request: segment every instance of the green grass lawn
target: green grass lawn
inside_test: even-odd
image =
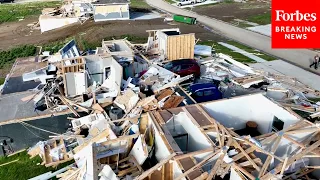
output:
[[[153,8],[147,4],[145,0],[131,0],[130,3],[130,9],[143,9],[150,10]]]
[[[243,50],[253,54],[259,57],[268,61],[276,60],[276,58],[265,54],[261,52],[259,52],[259,51],[244,45],[236,42],[234,41],[227,41],[226,43],[230,44],[231,45],[235,46]]]
[[[177,3],[175,1],[171,0],[164,0],[167,2],[171,4]]]
[[[36,47],[32,45],[24,45],[26,46],[21,46],[13,48],[7,51],[1,51],[0,54],[0,69],[9,66],[7,65],[11,66],[14,62],[16,58],[32,56],[34,56],[36,51]]]
[[[4,84],[5,78],[0,78],[0,85]]]
[[[23,19],[29,16],[36,15],[40,15],[43,8],[50,7],[56,7],[61,5],[61,2],[57,1],[52,1],[54,2],[37,2],[21,4],[1,4],[0,7],[0,23],[6,22],[17,21],[20,19]]]
[[[25,180],[42,174],[51,171],[53,172],[66,166],[73,163],[73,161],[68,162],[60,165],[56,168],[49,167],[49,168],[46,167],[42,165],[40,165],[42,161],[40,157],[38,156],[34,158],[30,159],[29,156],[26,151],[22,152],[9,157],[0,157],[0,165],[14,160],[19,159],[19,161],[6,165],[0,167],[0,179],[3,180]]]
[[[213,46],[214,50],[215,48],[216,53],[222,53],[230,56],[235,60],[239,62],[246,63],[255,63],[255,61],[239,53],[232,51],[232,50],[221,45],[216,42],[212,41],[202,41],[204,42],[199,42],[199,44],[204,45]]]
[[[246,20],[252,22],[262,25],[270,24],[271,22],[271,12],[266,13],[253,16],[248,17]]]

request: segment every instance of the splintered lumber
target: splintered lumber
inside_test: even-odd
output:
[[[173,180],[179,180],[183,178],[188,175],[188,174],[192,172],[198,168],[200,168],[202,166],[208,161],[220,152],[221,151],[217,151],[211,154],[203,160],[188,170]]]
[[[67,105],[70,110],[75,116],[80,117],[80,116],[74,109],[67,101],[64,97],[60,95],[59,97],[64,104]]]
[[[78,146],[73,150],[76,154],[78,152],[85,147],[91,143],[97,142],[102,139],[109,136],[109,129],[106,129],[101,132],[101,133],[85,142],[79,146]]]
[[[19,161],[19,159],[17,159],[6,163],[0,164],[0,167],[13,163]]]
[[[254,180],[256,180],[256,178],[251,174],[241,167],[239,166],[235,163],[233,163],[232,166],[234,168],[246,175],[249,179]]]
[[[121,177],[126,175],[130,173],[132,173],[139,170],[138,169],[136,166],[134,166],[127,169],[123,170],[122,170],[118,172],[117,176]]]
[[[301,151],[300,153],[295,155],[290,158],[289,159],[287,162],[287,166],[289,166],[295,162],[296,160],[300,159],[305,155],[310,152],[319,147],[320,144],[320,140],[318,140],[318,141],[314,143],[310,146]],[[283,164],[283,162],[279,164],[272,170],[267,174],[262,177],[261,179],[265,179],[266,180],[270,178],[271,176],[272,178],[272,174],[276,174],[280,172],[282,168]]]
[[[183,102],[184,98],[184,97],[173,95],[164,103],[164,107],[163,105],[162,109],[168,109],[178,107],[181,102]]]
[[[178,155],[174,157],[175,160],[179,160],[184,158],[193,156],[209,152],[213,152],[216,150],[213,148],[208,148],[206,149],[205,149],[197,151],[191,152],[186,154]]]
[[[214,167],[213,165],[211,171],[207,179],[213,179],[218,169],[218,168],[223,161],[223,159],[228,150],[227,147],[231,145],[233,141],[232,138],[229,138],[227,143],[225,147],[223,147],[222,152],[222,153],[218,159],[215,163]]]
[[[260,178],[263,174],[264,176],[264,174],[268,168],[268,166],[269,166],[272,159],[272,156],[268,156],[260,172],[259,171],[259,176]],[[277,149],[281,141],[282,137],[283,136],[279,136],[276,140],[274,144],[273,145],[271,152],[272,153],[274,153]]]
[[[136,138],[141,134],[139,133],[135,134],[126,136],[121,136],[115,139],[110,140],[103,142],[99,143],[105,146],[108,145],[112,144],[116,142],[126,140],[130,140]]]
[[[22,149],[18,151],[16,151],[13,153],[8,155],[7,157],[9,157],[20,153],[26,150],[27,149]]]
[[[197,161],[191,156],[192,157],[187,157],[183,159],[181,159],[177,162],[181,164],[183,172],[187,171],[192,168],[197,164]],[[185,176],[189,179],[193,179],[201,175],[202,173],[201,168],[197,169],[195,169],[187,175]]]
[[[157,164],[137,177],[133,180],[142,180],[146,178],[152,173],[160,167],[161,167],[168,162],[171,163],[169,162],[176,154],[177,153],[173,153],[166,158],[162,160]]]

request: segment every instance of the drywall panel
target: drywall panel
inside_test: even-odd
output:
[[[97,23],[97,21],[116,20],[123,20],[130,19],[129,7],[128,3],[127,5],[114,5],[98,6],[94,6],[94,19]]]
[[[204,134],[202,133],[198,127],[193,124],[193,123],[186,114],[187,113],[182,112],[177,115],[174,115],[173,119],[178,123],[180,123],[185,131],[188,133],[188,151],[191,152],[200,150],[205,149],[211,147],[211,144]]]
[[[225,126],[230,128],[232,127],[236,130],[245,128],[246,122],[251,121],[255,121],[258,125],[258,131],[263,134],[271,132],[273,120],[275,116],[284,122],[284,128],[286,128],[300,120],[295,116],[281,107],[276,104],[261,94],[255,94],[246,96],[238,97],[231,99],[222,100],[218,101],[214,101],[203,104],[203,106],[208,113],[219,122]]]
[[[157,35],[156,33],[157,37],[155,38],[158,38],[158,46],[160,54],[166,54],[167,50],[167,46],[168,42],[167,43],[168,36],[164,33],[160,31],[157,31]],[[165,57],[166,59],[166,56]]]
[[[142,165],[148,157],[148,154],[144,153],[147,152],[147,146],[144,141],[145,140],[142,140],[141,136],[139,136],[132,149],[130,152],[130,155],[134,156],[137,161],[140,164],[138,165]]]
[[[181,35],[168,36],[167,39],[167,46],[166,56],[168,60],[190,59],[191,59],[195,58],[194,57],[195,35],[196,34],[183,34]]]
[[[105,74],[105,68],[111,67],[110,68],[110,73],[109,78],[112,82],[116,82],[116,84],[120,86],[118,90],[120,91],[121,79],[122,81],[123,73],[123,68],[114,58],[110,57],[106,57],[102,58],[96,55],[92,55],[94,56],[87,56],[85,57],[87,70],[90,76],[89,81],[91,82],[96,81],[97,83],[102,84],[105,80],[106,75]]]
[[[231,168],[230,171],[231,169],[230,176],[230,180],[242,180],[242,179],[239,175],[232,166]]]
[[[162,160],[166,158],[171,154],[165,143],[160,134],[158,129],[156,127],[150,115],[148,115],[148,119],[149,119],[150,126],[152,126],[154,130],[155,142],[155,154],[156,158],[158,161]]]
[[[42,15],[40,15],[39,20],[41,31],[41,33],[55,29],[57,29],[71,24],[78,23],[78,18],[67,18],[57,17]]]
[[[176,161],[171,162],[173,163],[173,175],[174,179],[175,179],[184,173],[182,171],[181,169]],[[182,180],[186,180],[185,176],[184,178],[180,179]]]
[[[112,58],[111,60],[112,62],[112,66],[111,75],[114,79],[113,80],[118,86],[118,90],[120,93],[120,88],[121,82],[123,78],[123,68],[116,60]]]
[[[86,74],[84,73],[67,73],[65,74],[66,78],[66,81],[67,95],[70,96],[80,95],[86,92]]]

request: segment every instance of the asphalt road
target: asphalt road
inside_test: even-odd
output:
[[[225,22],[189,11],[171,5],[161,0],[146,0],[147,3],[152,6],[159,9],[170,13],[193,17],[197,18],[197,21],[213,30],[213,31],[231,39],[239,42],[248,46],[262,51],[266,53],[274,56],[305,69],[317,74],[320,75],[320,70],[310,69],[309,67],[316,52],[306,49],[271,49],[271,38],[267,36],[263,35],[244,29],[233,26]]]

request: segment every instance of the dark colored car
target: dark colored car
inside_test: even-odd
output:
[[[0,0],[1,5],[3,3],[13,3],[15,1],[13,0]]]
[[[193,74],[195,78],[196,77],[199,77],[201,74],[200,67],[198,64],[196,60],[190,59],[181,59],[183,60],[178,60],[172,61],[164,65],[164,68],[173,72],[181,76],[185,76]]]
[[[222,93],[221,93],[216,85],[212,83],[201,83],[197,84],[194,84],[189,87],[190,93],[191,91],[191,96],[195,101],[199,103],[203,102],[216,100],[221,99],[222,99]]]

